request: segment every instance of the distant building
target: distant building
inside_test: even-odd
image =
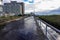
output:
[[[4,0],[0,0],[0,16],[4,15],[3,14],[2,11],[3,13],[3,2],[2,1]]]
[[[3,12],[3,5],[0,5],[0,12]]]
[[[13,15],[11,14],[19,15],[19,14],[23,15],[24,13],[24,3],[23,2],[19,3],[15,1],[11,1],[11,3],[4,3],[3,8],[3,12],[8,13],[6,14],[10,14]]]

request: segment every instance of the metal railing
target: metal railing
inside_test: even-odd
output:
[[[59,30],[56,28],[52,26],[44,21],[40,19],[36,21],[40,24],[39,25],[43,31],[43,32],[47,37],[49,40],[60,40],[60,30]]]

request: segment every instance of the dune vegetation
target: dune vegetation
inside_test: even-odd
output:
[[[55,27],[55,28],[60,29],[60,15],[47,15],[49,16],[45,15],[47,16],[39,16],[39,18],[50,24]]]

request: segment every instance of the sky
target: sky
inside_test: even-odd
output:
[[[40,11],[52,10],[56,9],[60,7],[60,0],[3,0],[3,2],[16,1],[20,2],[24,2],[25,4],[25,12],[27,13],[35,11],[37,12]]]

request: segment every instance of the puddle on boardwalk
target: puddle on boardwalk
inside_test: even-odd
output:
[[[29,17],[21,20],[11,22],[6,25],[4,29],[2,29],[2,33],[1,34],[3,35],[0,36],[0,40],[36,40],[36,27],[35,22],[33,17]]]

